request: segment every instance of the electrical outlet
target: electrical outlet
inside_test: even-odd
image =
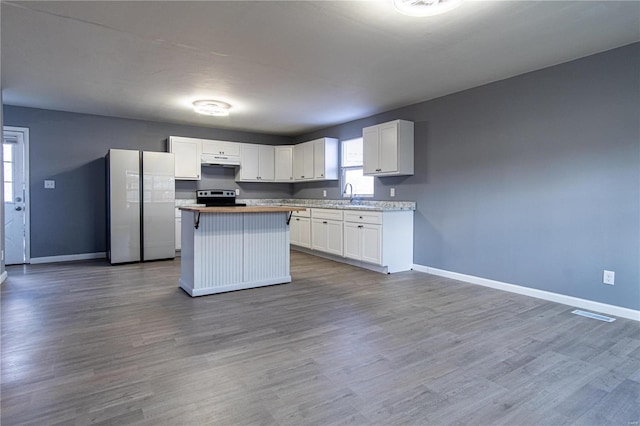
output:
[[[395,197],[395,188],[390,188],[390,197]]]
[[[326,197],[327,195],[327,191],[325,190],[323,190],[323,197]]]
[[[603,283],[606,284],[610,285],[614,285],[615,277],[615,272],[613,271],[604,270],[603,275]]]
[[[238,188],[235,189],[236,196],[240,195],[240,189]]]
[[[55,180],[44,180],[44,188],[47,189],[55,189]]]

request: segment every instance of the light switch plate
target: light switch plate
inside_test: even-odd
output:
[[[395,188],[390,188],[390,197],[395,197]]]
[[[47,189],[55,189],[55,180],[44,180],[44,188]]]
[[[239,195],[240,195],[240,189],[238,188],[235,189],[236,196]]]

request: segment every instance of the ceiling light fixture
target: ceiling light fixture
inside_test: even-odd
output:
[[[228,116],[231,108],[231,105],[225,102],[220,101],[216,100],[200,100],[193,102],[194,107],[194,111],[201,114],[212,116]]]
[[[420,17],[437,15],[452,10],[460,5],[465,0],[393,0],[393,5],[400,13],[411,16],[416,16]]]

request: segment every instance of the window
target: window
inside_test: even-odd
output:
[[[348,140],[342,141],[341,172],[341,177],[343,197],[351,197],[351,191],[345,191],[346,184],[351,184],[353,188],[353,197],[374,197],[374,181],[372,176],[363,176],[363,138],[357,138]]]
[[[14,201],[14,197],[13,172],[13,145],[10,143],[3,143],[3,161],[4,183],[4,201],[10,203]]]

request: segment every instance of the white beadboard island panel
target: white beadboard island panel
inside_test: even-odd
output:
[[[251,211],[237,209],[237,213],[231,212],[215,212],[204,210],[182,209],[182,251],[180,287],[192,296],[198,296],[276,284],[291,282],[290,268],[288,211]],[[199,214],[198,230],[194,225]]]

